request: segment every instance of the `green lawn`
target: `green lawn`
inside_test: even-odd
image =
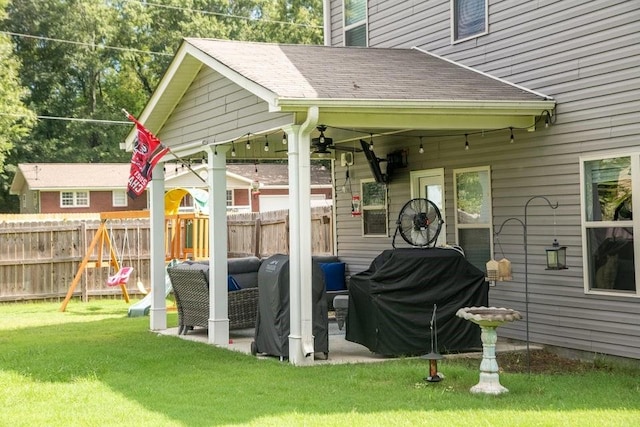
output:
[[[424,383],[429,366],[421,359],[392,360],[385,363],[296,367],[271,359],[266,360],[173,337],[159,335],[148,330],[148,318],[127,318],[127,304],[120,301],[98,301],[84,304],[72,300],[65,313],[58,312],[59,303],[0,304],[0,426],[186,426],[229,425],[282,426],[566,426],[640,426],[640,371],[627,367],[568,374],[550,375],[503,373],[499,379],[511,392],[498,396],[473,395],[467,390],[478,382],[478,369],[464,362],[446,360],[439,363],[439,369],[446,377],[441,383]],[[177,318],[172,313],[168,322],[174,326]]]

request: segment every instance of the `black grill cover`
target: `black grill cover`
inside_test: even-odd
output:
[[[255,331],[255,343],[257,352],[288,359],[289,353],[290,313],[289,306],[290,302],[289,295],[289,255],[276,254],[263,261],[258,272],[259,295],[258,300],[258,313]],[[328,353],[328,310],[325,295],[325,289],[324,276],[318,262],[312,262],[312,332],[314,336],[314,348],[316,352]]]
[[[457,310],[463,307],[488,305],[488,284],[484,278],[484,273],[468,262],[462,254],[455,250],[442,248],[403,248],[385,251],[376,257],[368,269],[351,277],[349,288],[349,305],[346,326],[346,340],[364,345],[373,352],[386,356],[421,355],[431,352],[431,340],[430,323],[435,303],[437,307],[436,314],[438,352],[443,353],[464,351],[481,347],[480,328],[472,322],[456,317]]]

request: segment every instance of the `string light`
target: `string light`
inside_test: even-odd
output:
[[[236,154],[234,141],[232,141],[232,148],[231,155],[232,157],[236,157]]]
[[[514,140],[513,127],[508,128],[510,129],[510,143],[514,143]]]
[[[372,151],[373,151],[374,147],[373,140],[373,134],[370,134],[369,150]]]
[[[468,152],[469,149],[468,134],[465,134],[465,150],[467,150]]]
[[[422,139],[422,137],[420,137],[420,143],[419,150],[418,150],[420,154],[423,154],[424,153],[424,149]]]
[[[264,151],[267,152],[269,151],[269,144],[267,135],[265,135],[265,140]]]
[[[247,139],[246,144],[246,148],[247,150],[251,150],[251,143],[250,139]]]
[[[284,131],[283,133],[282,142],[283,145],[287,145],[288,140],[287,135]]]

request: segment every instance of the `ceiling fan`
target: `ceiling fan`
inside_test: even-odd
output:
[[[353,148],[333,145],[333,139],[324,135],[324,133],[327,129],[326,125],[318,125],[317,129],[321,134],[317,137],[311,139],[312,154],[330,154],[330,150],[339,150],[353,152],[360,152],[361,150]]]

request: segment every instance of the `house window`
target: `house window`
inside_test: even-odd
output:
[[[226,190],[226,206],[229,207],[233,206],[234,204],[233,194],[233,190]]]
[[[633,218],[633,204],[632,193],[634,184],[639,179],[640,155],[602,157],[595,159],[581,159],[581,177],[583,216],[583,235],[585,286],[586,292],[609,292],[619,294],[631,293],[637,296],[639,287],[636,282],[635,269],[635,249],[634,238],[635,224]]]
[[[361,192],[362,196],[361,207],[361,216],[364,236],[388,236],[387,190],[386,185],[375,182],[375,180],[361,180]]]
[[[60,193],[60,207],[89,207],[89,193],[85,191],[64,191]]]
[[[487,33],[488,11],[487,0],[451,0],[451,20],[452,38],[453,42],[458,42]]]
[[[128,203],[127,195],[125,190],[116,190],[112,192],[112,203],[113,207],[125,207],[129,204]]]
[[[455,221],[458,245],[462,247],[469,262],[484,272],[487,263],[492,257],[492,232],[491,187],[490,170],[487,166],[483,167],[454,170],[455,210]]]
[[[345,46],[358,46],[367,47],[367,0],[344,0],[344,42]]]

